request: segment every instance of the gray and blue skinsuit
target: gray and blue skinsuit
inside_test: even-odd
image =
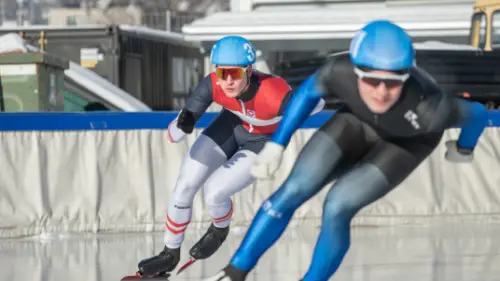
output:
[[[486,124],[487,112],[481,104],[462,100],[443,92],[426,72],[416,67],[410,68],[410,77],[405,83],[400,100],[385,114],[373,114],[361,99],[357,85],[357,77],[353,71],[354,66],[346,52],[335,56],[300,86],[289,102],[283,118],[271,141],[286,146],[295,132],[321,97],[332,96],[338,98],[343,107],[315,133],[302,150],[289,176],[277,190],[263,204],[259,210],[238,250],[232,258],[229,266],[248,273],[253,268],[265,251],[273,245],[282,234],[297,208],[321,190],[323,186],[335,180],[324,201],[321,231],[314,252],[312,261],[303,281],[326,281],[335,273],[350,246],[350,222],[359,210],[386,195],[412,173],[433,151],[439,143],[446,129],[457,126],[462,128],[457,144],[460,149],[473,150]]]

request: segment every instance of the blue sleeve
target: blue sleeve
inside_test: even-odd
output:
[[[292,96],[289,101],[285,110],[281,121],[271,138],[271,141],[286,147],[290,141],[293,134],[309,116],[316,106],[324,94],[319,85],[318,76],[318,72],[316,72],[303,82]]]
[[[472,102],[460,99],[458,102],[458,107],[459,111],[460,119],[458,126],[461,130],[457,143],[458,148],[467,148],[474,149],[478,142],[479,138],[487,125],[488,115],[487,108],[486,110],[485,106],[477,102]]]

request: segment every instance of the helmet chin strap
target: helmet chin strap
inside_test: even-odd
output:
[[[240,93],[240,95],[246,92],[248,89],[250,85],[250,81],[251,79],[250,80],[252,70],[253,70],[251,66],[250,66],[247,71],[248,71],[247,74],[247,82],[245,87]]]

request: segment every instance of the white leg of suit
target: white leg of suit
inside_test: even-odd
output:
[[[170,198],[167,213],[167,229],[164,236],[165,245],[170,248],[179,248],[184,240],[184,233],[190,223],[192,212],[192,202],[197,192],[209,176],[228,159],[220,147],[210,138],[203,134],[200,134],[183,161],[178,179],[174,190]]]
[[[225,163],[216,170],[206,181],[204,187],[204,199],[209,209],[210,214],[215,225],[220,228],[227,227],[230,223],[233,211],[231,196],[250,185],[255,181],[254,177],[250,174],[250,168],[257,156],[255,153],[247,150],[241,150],[236,153]]]

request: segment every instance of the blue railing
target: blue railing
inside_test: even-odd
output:
[[[130,130],[153,129],[166,129],[171,121],[177,116],[178,112],[100,112],[78,113],[64,113],[37,112],[33,113],[0,113],[0,131],[57,131],[64,130],[69,131],[92,130]],[[336,111],[326,110],[310,117],[302,124],[301,128],[317,128],[324,124]],[[217,112],[204,114],[195,126],[198,128],[205,128],[218,114]],[[490,110],[488,127],[500,127],[500,110]]]

